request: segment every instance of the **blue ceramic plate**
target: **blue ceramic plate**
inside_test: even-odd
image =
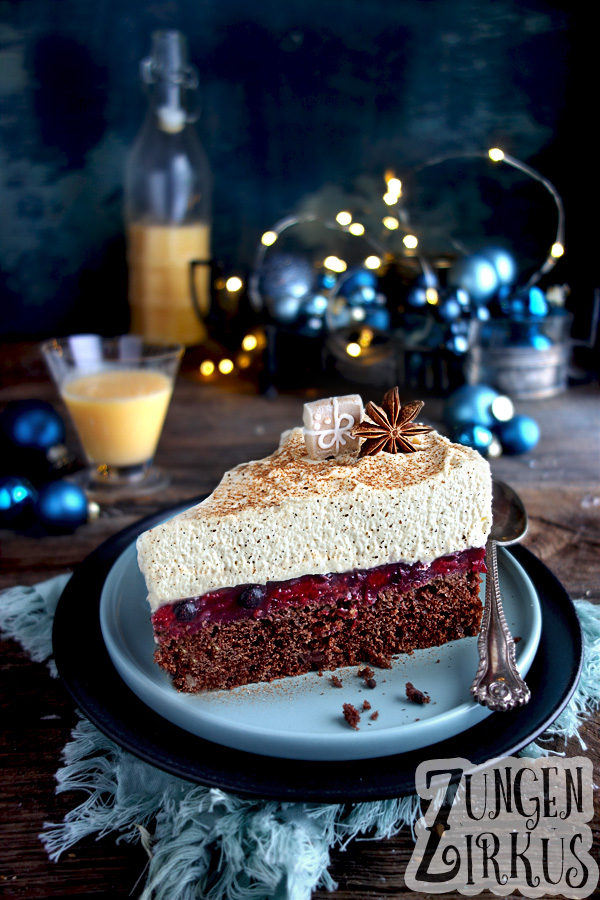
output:
[[[470,699],[469,689],[477,668],[477,638],[469,638],[396,658],[390,670],[376,670],[376,687],[371,690],[357,674],[358,666],[336,670],[343,687],[334,687],[330,673],[317,673],[224,691],[218,691],[196,695],[177,693],[166,674],[153,662],[154,644],[144,582],[137,565],[135,546],[132,542],[113,563],[103,586],[100,601],[100,620],[103,638],[110,657],[121,678],[144,703],[163,718],[187,732],[227,747],[273,757],[320,761],[369,759],[416,750],[455,736],[485,719],[491,712]],[[540,640],[542,618],[537,593],[527,573],[512,555],[498,547],[500,583],[507,622],[513,635],[522,638],[517,644],[517,661],[521,674],[526,675],[533,660]],[[343,703],[350,703],[360,710],[366,700],[372,709],[362,712],[358,731],[351,728],[343,718]],[[417,705],[406,700],[405,686],[408,681],[432,698],[429,704]]]

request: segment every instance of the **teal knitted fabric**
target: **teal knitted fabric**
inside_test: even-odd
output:
[[[92,834],[98,838],[113,832],[117,840],[140,841],[149,855],[149,868],[141,900],[189,900],[200,897],[210,900],[308,900],[316,887],[331,889],[336,887],[328,871],[331,849],[362,835],[372,839],[389,837],[405,826],[412,827],[420,812],[418,797],[346,805],[250,800],[187,782],[141,761],[108,739],[86,719],[82,717],[64,751],[64,763],[57,773],[57,791],[81,791],[86,799],[68,813],[63,822],[47,824],[41,838],[52,860],[81,839]],[[62,576],[34,587],[17,587],[0,594],[0,627],[7,635],[19,641],[34,661],[46,661],[54,675],[51,639],[52,619],[67,576]],[[534,756],[550,753],[546,742],[557,736],[579,738],[578,729],[588,711],[600,707],[600,608],[584,601],[576,602],[585,640],[584,670],[576,692],[567,707],[541,740],[525,749],[523,755]]]

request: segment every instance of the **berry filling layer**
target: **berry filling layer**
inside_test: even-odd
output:
[[[220,624],[246,618],[261,618],[289,606],[299,607],[308,604],[318,604],[328,608],[336,606],[340,617],[353,618],[358,607],[372,605],[383,590],[393,588],[400,593],[419,587],[436,578],[463,572],[485,572],[485,549],[474,548],[439,558],[428,564],[420,563],[409,564],[398,563],[323,575],[308,575],[283,581],[270,581],[265,584],[244,584],[208,592],[200,596],[183,599],[160,607],[152,616],[155,639],[159,641],[192,634],[208,623]]]

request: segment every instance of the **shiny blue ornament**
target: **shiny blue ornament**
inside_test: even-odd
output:
[[[22,527],[32,522],[35,516],[35,506],[38,495],[37,491],[27,479],[20,477],[11,476],[0,478],[0,527]]]
[[[503,451],[508,454],[520,454],[532,450],[538,443],[540,436],[540,430],[536,421],[530,417],[523,415],[515,415],[509,421],[497,423],[494,429],[502,445]]]
[[[263,298],[268,312],[273,319],[283,324],[293,323],[300,314],[302,304],[312,292],[315,281],[315,273],[312,266],[306,259],[287,253],[273,254],[265,260],[259,274],[259,290]]]
[[[439,281],[435,272],[429,270],[420,274],[417,279],[417,284],[421,287],[439,289]]]
[[[327,310],[328,302],[327,298],[321,294],[316,294],[303,303],[302,312],[309,316],[324,316]]]
[[[546,350],[553,346],[553,342],[547,335],[538,333],[531,336],[531,346],[537,350]]]
[[[339,282],[339,288],[338,293],[342,296],[350,298],[352,294],[365,288],[370,289],[373,298],[377,284],[377,276],[373,271],[361,268],[359,269],[352,269],[343,275]]]
[[[527,313],[532,316],[543,318],[548,314],[549,308],[548,302],[544,293],[540,288],[534,286],[529,289],[526,304]]]
[[[495,270],[499,285],[508,286],[514,284],[517,276],[517,265],[513,256],[507,251],[499,247],[491,247],[481,251],[481,255],[491,263]]]
[[[64,443],[65,437],[65,427],[63,421],[59,415],[49,403],[39,400],[25,400],[10,402],[5,408],[0,416],[0,430],[10,444],[18,448],[39,451],[44,454],[56,445]]]
[[[523,319],[528,314],[528,308],[527,299],[519,294],[511,297],[504,303],[503,308],[507,316],[515,320]]]
[[[310,336],[314,336],[321,333],[324,328],[324,320],[319,316],[310,316],[300,328],[300,333]]]
[[[40,489],[37,505],[37,511],[40,521],[50,530],[66,532],[71,532],[88,520],[88,502],[85,493],[79,486],[65,480],[59,480],[47,484]]]
[[[490,429],[496,422],[491,410],[493,402],[501,395],[494,388],[484,385],[464,385],[448,397],[444,410],[444,419],[447,425],[452,428],[462,424],[477,424]]]
[[[442,320],[449,323],[454,322],[462,316],[462,310],[461,306],[456,298],[450,296],[442,301],[436,308],[439,315]]]
[[[331,290],[335,285],[337,280],[337,276],[333,273],[328,271],[318,273],[316,284],[319,290]]]
[[[364,324],[369,327],[379,330],[385,331],[389,330],[390,324],[390,316],[389,312],[386,308],[370,307],[365,310],[365,315]]]
[[[466,291],[461,289],[457,289],[453,294],[453,295],[463,310],[468,310],[471,305],[471,301],[469,295]]]
[[[460,288],[468,293],[473,301],[478,304],[487,302],[499,288],[499,280],[495,267],[485,256],[476,254],[460,259],[450,272],[449,282],[452,287]]]
[[[427,297],[425,288],[416,287],[411,289],[408,294],[406,299],[407,305],[414,308],[425,307],[427,306]]]
[[[452,428],[452,440],[457,443],[470,447],[478,451],[481,455],[486,456],[491,445],[494,439],[494,435],[490,429],[477,423],[463,423]]]
[[[458,333],[459,334],[451,334],[446,343],[447,349],[458,355],[463,355],[467,352],[469,345],[468,337],[466,335]]]
[[[350,306],[365,306],[374,304],[376,301],[377,293],[374,287],[365,285],[351,293],[346,293],[343,289],[340,293],[341,296],[345,296]]]

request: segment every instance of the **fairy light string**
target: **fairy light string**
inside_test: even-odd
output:
[[[248,279],[247,288],[250,302],[257,313],[264,307],[259,285],[261,269],[267,252],[279,239],[284,232],[295,225],[318,222],[327,229],[340,231],[363,239],[374,252],[366,257],[363,264],[368,269],[377,270],[390,255],[382,243],[370,234],[363,223],[355,220],[352,210],[344,209],[338,212],[332,221],[311,213],[285,216],[263,234],[256,251],[254,268]],[[526,163],[504,152],[501,148],[493,147],[486,152],[480,151],[442,155],[431,158],[411,171],[411,178],[428,168],[457,159],[489,159],[493,164],[503,163],[517,170],[541,184],[552,197],[557,211],[557,224],[555,237],[543,263],[530,277],[525,286],[526,291],[552,270],[565,251],[565,214],[563,201],[558,191],[551,181]],[[381,198],[390,211],[381,221],[387,232],[404,231],[402,241],[406,255],[418,259],[426,287],[427,304],[434,305],[438,303],[437,281],[433,268],[427,259],[418,252],[419,238],[411,224],[407,209],[401,202],[403,195],[402,181],[389,169],[384,176],[386,189]],[[339,276],[334,287],[329,291],[331,298],[337,295],[345,280],[344,275],[347,271],[347,261],[331,254],[323,260],[323,267]],[[211,377],[217,368],[222,374],[231,374],[236,368],[230,359],[223,359],[216,365],[208,359],[199,366],[203,377]],[[251,333],[242,340],[243,359],[247,365],[248,354],[261,350],[264,344]],[[239,277],[231,276],[224,285],[231,294],[242,290],[243,282]],[[347,354],[359,356],[363,349],[359,343],[350,343]],[[451,242],[460,253],[467,256],[468,250],[454,237]]]

